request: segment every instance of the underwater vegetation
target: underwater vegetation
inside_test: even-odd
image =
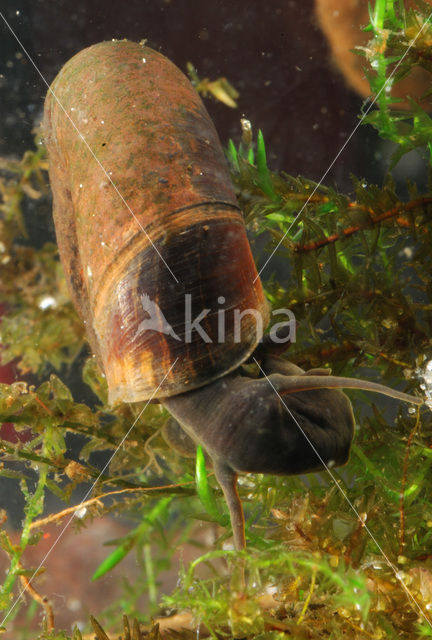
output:
[[[227,145],[231,175],[252,241],[261,235],[268,247],[257,263],[271,308],[290,308],[297,318],[297,335],[286,356],[303,369],[330,366],[335,374],[368,379],[426,397],[426,405],[416,409],[361,392],[349,392],[358,426],[347,467],[302,477],[243,476],[238,487],[245,508],[247,549],[238,553],[225,543],[232,538],[227,509],[211,469],[206,471],[202,451],[195,460],[181,457],[168,447],[160,433],[170,414],[159,405],[123,404],[113,408],[108,405],[106,382],[85,344],[83,327],[72,306],[54,244],[34,248],[27,242],[23,210],[34,210],[48,195],[46,154],[41,140],[19,160],[3,159],[0,169],[0,301],[7,309],[1,320],[2,363],[14,362],[21,380],[0,386],[0,422],[12,424],[18,437],[0,440],[1,473],[23,497],[25,505],[20,530],[13,531],[7,512],[1,511],[0,547],[9,564],[0,592],[1,624],[17,638],[124,638],[197,636],[264,638],[432,638],[432,507],[431,500],[432,431],[430,379],[432,375],[432,183],[423,188],[413,183],[396,186],[389,172],[407,152],[418,151],[430,169],[432,119],[412,98],[402,111],[384,86],[401,57],[392,80],[394,85],[419,65],[429,73],[428,42],[432,35],[427,2],[405,11],[399,2],[378,1],[370,15],[369,44],[361,50],[376,103],[361,120],[395,145],[387,176],[379,186],[353,176],[349,195],[303,177],[274,174],[267,164],[264,138],[245,123],[241,142]],[[93,588],[134,555],[141,571],[135,580],[124,578],[122,594],[94,614],[86,627],[64,631],[56,624],[56,606],[44,588],[44,553],[36,564],[27,564],[26,551],[41,547],[48,527],[55,525],[53,540],[67,525],[79,530],[108,516],[123,517],[128,529],[121,537],[113,538],[103,561],[94,565]],[[65,382],[72,370],[92,390],[94,401],[78,402]],[[160,577],[171,565],[179,577],[177,587],[168,594],[160,592]],[[187,541],[197,549],[194,559],[179,566],[173,550]],[[243,559],[247,577],[245,589],[238,591],[231,575],[239,557]],[[269,259],[275,251],[287,266],[286,275],[275,275]],[[209,545],[197,533],[203,520],[213,537]],[[62,506],[47,511],[52,494]],[[422,30],[413,42],[412,24]],[[62,554],[61,538],[53,553]],[[93,552],[84,549],[90,564]]]
[[[415,40],[413,47],[408,54],[409,58],[414,55],[417,63],[414,68],[408,64],[409,74],[402,74],[405,63],[398,67],[398,76],[396,81],[391,80],[386,86],[386,94],[398,99],[398,107],[407,108],[406,97],[414,98],[426,110],[430,109],[431,99],[429,88],[430,75],[427,66],[423,64],[429,56],[430,41],[428,31],[422,31],[418,37],[424,19],[432,9],[430,0],[415,1],[405,0],[403,4],[406,9],[418,9],[415,11],[407,12],[397,26],[396,3],[392,3],[386,6],[384,2],[379,5],[367,29],[359,29],[359,25],[367,25],[369,18],[369,4],[362,0],[346,3],[340,3],[335,0],[315,0],[315,10],[318,22],[329,43],[333,62],[342,74],[349,85],[365,98],[369,98],[371,91],[370,81],[374,76],[367,77],[362,59],[356,53],[362,50],[372,57],[371,62],[380,64],[379,59],[373,60],[373,49],[380,46],[379,39],[370,40],[371,28],[379,29],[384,39],[387,52],[385,65],[391,64],[392,53],[402,55],[405,51],[403,43],[400,39],[401,32]],[[391,29],[383,31],[389,12],[392,12],[393,23]],[[382,79],[376,77],[375,82],[380,83]]]

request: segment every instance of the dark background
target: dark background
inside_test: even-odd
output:
[[[5,0],[2,12],[49,84],[69,57],[88,45],[111,38],[146,39],[148,45],[162,52],[185,71],[188,60],[195,65],[201,78],[226,76],[240,92],[239,108],[234,110],[212,100],[205,101],[224,145],[230,136],[237,141],[240,135],[240,117],[250,118],[255,131],[261,127],[270,152],[269,163],[272,168],[319,179],[355,125],[362,100],[346,88],[343,80],[330,63],[327,44],[317,25],[312,0],[271,0],[264,2],[249,0],[133,0],[126,3],[110,0],[56,0]],[[46,86],[4,23],[1,21],[0,58],[0,154],[20,154],[32,144],[31,129],[40,118]],[[349,185],[348,174],[369,172],[370,163],[362,160],[365,143],[364,132],[357,134],[327,179],[343,188]]]

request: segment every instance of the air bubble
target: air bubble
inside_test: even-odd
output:
[[[47,296],[40,300],[40,301],[38,305],[40,309],[44,310],[52,307],[56,307],[57,303],[55,298],[51,296]]]
[[[85,516],[87,512],[87,508],[85,507],[80,507],[82,508],[78,508],[74,513],[74,514],[77,518],[81,519]]]

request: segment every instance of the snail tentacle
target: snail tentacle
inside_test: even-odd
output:
[[[360,379],[327,375],[321,375],[283,376],[280,374],[272,374],[271,378],[274,382],[276,389],[283,395],[316,389],[357,389],[377,393],[400,400],[404,402],[419,405],[423,404],[424,400],[420,397],[411,395],[386,386],[381,384]]]

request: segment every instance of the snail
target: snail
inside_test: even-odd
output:
[[[189,449],[192,443],[201,443],[211,459],[230,511],[235,547],[245,547],[244,518],[237,490],[237,474],[244,472],[291,474],[322,469],[325,464],[341,465],[347,461],[355,424],[350,402],[340,388],[359,388],[384,393],[408,402],[421,403],[419,399],[370,382],[333,376],[321,369],[306,372],[281,357],[282,348],[261,337],[270,315],[217,133],[199,97],[183,73],[161,54],[141,44],[115,40],[92,46],[75,55],[60,71],[47,94],[44,115],[44,131],[54,203],[54,218],[60,255],[73,301],[85,325],[88,341],[106,377],[110,404],[157,399],[172,413],[166,432],[168,440]],[[265,375],[254,377],[242,363],[258,356]]]

